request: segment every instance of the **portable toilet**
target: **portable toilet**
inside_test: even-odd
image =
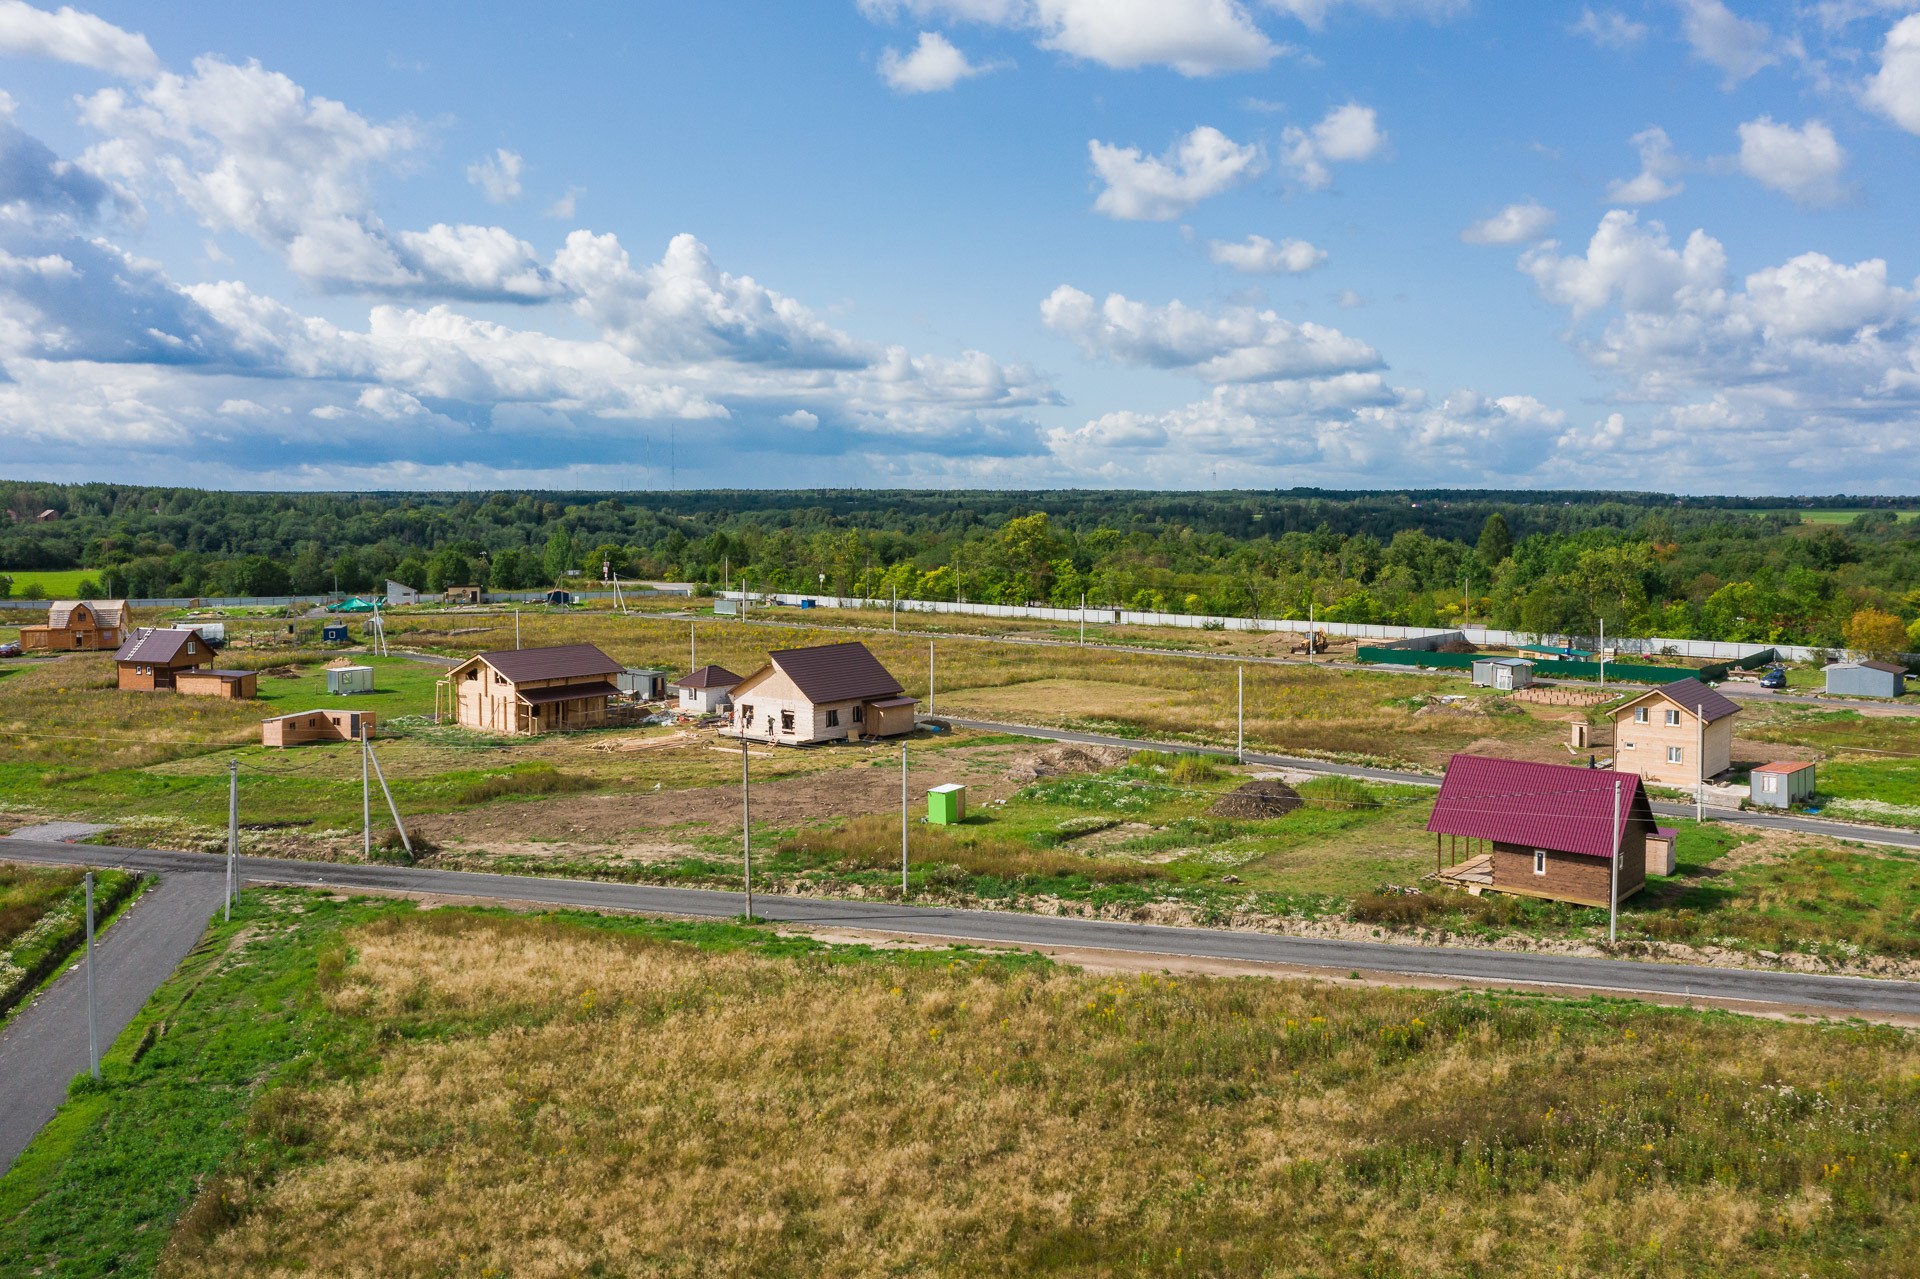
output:
[[[962,784],[946,784],[932,788],[928,792],[928,820],[930,824],[948,825],[959,824],[965,820],[966,786]]]
[[[323,625],[322,632],[322,643],[351,643],[349,628],[345,622],[328,622]]]
[[[359,664],[327,668],[326,673],[329,694],[340,695],[371,692],[374,688],[374,670],[369,666]]]

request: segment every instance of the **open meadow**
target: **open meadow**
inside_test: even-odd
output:
[[[103,1085],[85,1085],[0,1184],[0,1274],[273,1275],[880,1274],[1689,1275],[1915,1274],[1909,1241],[1920,1227],[1920,1046],[1895,1029],[1784,1023],[1623,1003],[1372,988],[1340,982],[1081,973],[1011,954],[828,947],[763,928],[488,913],[278,891],[257,893],[198,950],[108,1054]]]

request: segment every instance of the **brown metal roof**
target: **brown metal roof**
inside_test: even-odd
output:
[[[1450,760],[1427,831],[1605,858],[1612,857],[1615,825],[1614,791],[1619,784],[1618,829],[1624,834],[1636,820],[1651,831],[1655,824],[1641,780],[1637,774],[1458,754]]]
[[[612,684],[602,681],[588,684],[571,684],[533,689],[517,692],[518,699],[531,705],[538,705],[585,698],[616,696],[619,690]]]
[[[744,678],[719,665],[707,665],[674,682],[672,687],[690,689],[729,689],[743,682]]]
[[[898,696],[873,700],[869,704],[876,709],[890,709],[917,705],[917,699],[910,696]]]
[[[863,644],[857,641],[772,652],[768,659],[793,681],[809,701],[816,704],[891,697],[903,693],[904,689]]]
[[[514,683],[538,680],[617,676],[625,669],[592,643],[569,645],[482,653],[477,657]]]
[[[1790,774],[1815,767],[1811,761],[1775,761],[1754,767],[1750,772],[1757,773],[1767,773]]]
[[[1663,685],[1621,707],[1623,710],[1657,694],[1688,710],[1701,713],[1708,724],[1741,711],[1738,704],[1696,679],[1687,679]]]
[[[196,630],[178,628],[143,628],[125,641],[115,653],[115,660],[162,666],[197,665],[212,660],[212,652]],[[185,650],[189,642],[195,642],[195,650],[191,654]]]
[[[1861,667],[1885,673],[1905,675],[1907,672],[1904,666],[1894,664],[1876,660],[1868,660],[1858,663]]]

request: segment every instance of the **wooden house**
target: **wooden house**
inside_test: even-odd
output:
[[[484,594],[482,588],[477,585],[458,585],[445,588],[442,594],[443,603],[461,605],[478,605],[483,602]]]
[[[232,700],[248,700],[257,696],[258,673],[254,671],[208,668],[178,671],[175,678],[175,690],[182,695],[210,696]]]
[[[1641,778],[1631,773],[1464,755],[1451,758],[1426,830],[1435,833],[1439,878],[1472,891],[1489,890],[1596,906],[1608,905],[1610,883],[1617,883],[1618,899],[1625,899],[1645,886],[1647,842],[1660,837]]]
[[[1658,687],[1614,709],[1614,767],[1636,773],[1649,782],[1690,789],[1731,767],[1734,716],[1740,712],[1739,705],[1698,680],[1690,679]]]
[[[282,748],[308,744],[355,741],[364,733],[368,738],[374,735],[376,716],[371,712],[324,709],[272,717],[262,723],[262,745]]]
[[[196,630],[181,628],[142,628],[134,632],[115,653],[119,688],[140,691],[173,690],[179,674],[208,664],[214,659],[212,650]]]
[[[453,669],[448,676],[456,721],[460,726],[496,733],[529,734],[597,727],[607,723],[609,699],[619,694],[614,681],[625,669],[593,644],[571,645],[482,653]]]
[[[677,692],[677,710],[687,714],[701,715],[719,712],[729,704],[731,691],[743,682],[742,677],[719,665],[708,665],[692,672],[671,685]]]
[[[50,606],[47,624],[20,627],[19,640],[23,650],[70,651],[101,651],[117,649],[127,637],[131,619],[130,610],[125,600],[54,601]]]
[[[862,643],[851,642],[772,652],[766,665],[732,689],[732,716],[726,734],[788,745],[902,735],[915,729],[915,701]]]

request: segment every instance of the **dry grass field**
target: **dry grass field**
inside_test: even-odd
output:
[[[1317,1276],[1920,1275],[1920,1045],[1896,1030],[1796,1025],[1600,1002],[1576,1003],[1254,979],[1107,978],[954,958],[943,965],[706,950],[583,922],[387,912],[325,947],[319,963],[319,1041],[368,1045],[263,1096],[246,1122],[246,1142],[179,1221],[160,1270],[172,1276],[1146,1274]],[[311,928],[286,894],[256,903],[254,929]],[[235,954],[234,998],[250,988]]]

